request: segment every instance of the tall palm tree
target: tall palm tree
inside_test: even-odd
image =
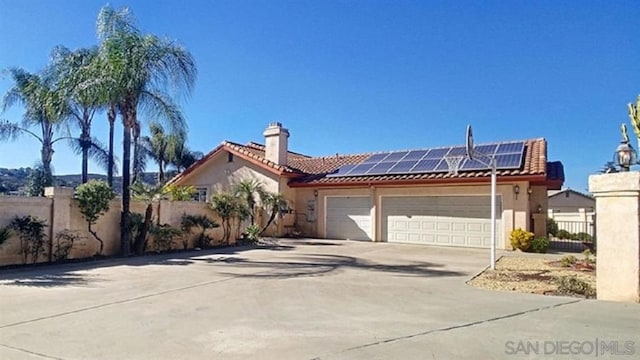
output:
[[[145,149],[147,154],[158,164],[158,176],[157,181],[160,183],[164,183],[165,179],[165,169],[166,165],[174,163],[177,161],[178,152],[184,145],[186,135],[184,134],[166,133],[162,125],[156,122],[152,122],[149,126],[150,136],[146,136],[142,138],[142,144]]]
[[[60,126],[68,111],[63,95],[48,76],[33,74],[19,68],[11,68],[6,71],[13,81],[13,85],[4,96],[2,100],[2,108],[4,112],[8,107],[18,104],[24,105],[25,110],[22,123],[16,123],[5,121],[0,121],[0,140],[12,140],[23,134],[31,135],[41,143],[41,158],[45,187],[53,184],[53,178],[51,164],[54,151],[53,146],[57,141],[69,138],[65,137],[54,138],[56,128]],[[34,126],[39,127],[40,135],[29,129]]]
[[[262,198],[265,192],[265,191],[261,182],[255,179],[245,179],[236,184],[233,189],[234,195],[242,199],[244,203],[247,207],[249,211],[249,217],[251,222],[251,226],[255,224],[255,209],[258,198]]]
[[[61,46],[57,46],[52,53],[53,64],[52,69],[58,85],[64,93],[72,122],[80,129],[80,136],[71,142],[73,149],[82,154],[81,177],[81,182],[85,184],[88,180],[88,161],[90,157],[97,161],[103,168],[110,165],[109,155],[97,139],[91,137],[91,128],[94,114],[105,106],[106,100],[104,88],[106,87],[97,47],[73,51]],[[113,172],[113,163],[110,171]]]
[[[166,120],[172,129],[185,132],[186,124],[178,107],[164,90],[172,87],[178,93],[191,93],[196,77],[196,67],[193,58],[189,52],[179,45],[167,40],[161,39],[154,35],[142,35],[136,28],[132,17],[127,8],[117,11],[106,5],[101,9],[98,19],[98,34],[101,41],[101,52],[109,72],[115,81],[117,105],[123,121],[122,198],[121,235],[123,255],[129,255],[130,247],[128,223],[130,198],[131,135],[134,127],[138,120],[137,116],[139,109],[147,112],[155,118]]]

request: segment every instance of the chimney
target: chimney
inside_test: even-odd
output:
[[[283,125],[278,122],[271,122],[263,134],[265,138],[265,158],[279,165],[286,165],[287,163],[289,131],[281,126]]]

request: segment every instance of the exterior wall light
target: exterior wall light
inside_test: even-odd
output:
[[[527,189],[528,199],[530,199],[533,192],[533,190],[531,186],[530,185]]]
[[[513,190],[513,191],[515,195],[515,199],[517,200],[518,198],[519,192],[520,194],[520,189],[519,185],[514,185]]]
[[[318,190],[314,190],[313,195],[314,193],[314,197],[318,197]]]
[[[542,205],[538,205],[537,210],[537,211],[539,214],[542,213],[543,210]]]

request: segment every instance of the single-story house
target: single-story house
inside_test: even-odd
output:
[[[271,123],[264,132],[264,145],[252,142],[245,145],[225,141],[183,172],[171,180],[171,184],[195,186],[198,191],[198,200],[204,201],[217,191],[229,190],[237,182],[250,178],[259,180],[267,191],[283,193],[293,211],[282,220],[278,230],[280,234],[294,232],[311,237],[475,247],[490,247],[490,169],[476,161],[463,159],[458,174],[449,173],[445,157],[465,154],[463,146],[356,154],[339,154],[323,157],[313,157],[290,151],[288,147],[289,131],[279,123]],[[497,248],[510,248],[508,235],[515,228],[527,229],[542,237],[546,234],[547,190],[562,188],[564,174],[561,162],[547,162],[547,143],[545,139],[535,139],[475,145],[477,151],[495,155],[497,164]]]

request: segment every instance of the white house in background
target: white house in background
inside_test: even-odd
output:
[[[444,147],[357,154],[337,154],[335,149],[326,149],[331,156],[313,157],[289,151],[288,146],[289,131],[279,123],[271,123],[264,133],[264,145],[251,142],[246,145],[225,141],[189,168],[171,180],[171,184],[196,186],[200,200],[208,199],[215,192],[229,189],[237,182],[250,178],[259,180],[267,190],[284,194],[292,211],[280,222],[278,234],[294,231],[310,237],[477,247],[490,247],[490,170],[477,162],[463,160],[458,174],[448,174],[447,156],[462,156],[465,150],[462,145]],[[508,235],[515,228],[529,229],[541,237],[546,234],[547,190],[560,189],[565,178],[561,162],[547,162],[547,142],[542,138],[475,145],[480,152],[495,154],[498,164],[498,248],[509,248]]]
[[[568,188],[557,191],[548,191],[548,214],[549,218],[553,219],[559,224],[559,229],[563,229],[572,233],[585,232],[593,235],[593,226],[595,219],[595,199],[590,195]]]

